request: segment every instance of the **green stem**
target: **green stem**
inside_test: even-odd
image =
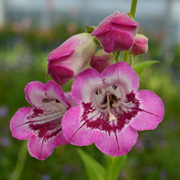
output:
[[[129,57],[129,65],[132,66],[133,64],[133,57],[131,53],[129,52],[128,51]]]
[[[27,150],[27,141],[24,141],[23,145],[22,146],[18,155],[18,157],[15,168],[12,174],[11,180],[17,180],[19,179],[23,169],[25,162],[26,156],[28,151]]]
[[[125,51],[123,53],[123,60],[124,62],[128,62],[128,53],[129,52]]]
[[[131,5],[130,13],[133,17],[134,18],[135,18],[136,8],[137,4],[137,0],[132,0]]]
[[[120,51],[116,53],[115,58],[116,62],[119,62],[119,58],[121,51]]]

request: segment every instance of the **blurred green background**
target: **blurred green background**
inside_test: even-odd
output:
[[[16,166],[21,171],[21,164],[23,169],[19,180],[29,179],[38,180],[82,180],[87,179],[86,172],[75,146],[69,144],[65,146],[60,146],[55,149],[52,155],[44,161],[38,160],[30,156],[26,150],[21,150],[25,142],[12,138],[9,128],[10,119],[18,109],[24,106],[29,106],[25,99],[24,88],[30,81],[40,81],[45,83],[52,78],[46,75],[47,57],[50,52],[61,44],[66,39],[74,34],[83,32],[84,28],[81,23],[76,22],[74,19],[66,17],[64,21],[57,23],[50,28],[45,28],[34,26],[23,29],[23,27],[11,22],[5,24],[0,30],[0,180],[10,180]],[[140,78],[140,89],[148,89],[153,91],[161,97],[164,103],[166,111],[164,119],[155,130],[139,132],[139,137],[137,143],[128,154],[128,160],[118,178],[122,180],[170,180],[180,178],[180,145],[179,141],[180,135],[180,82],[179,78],[180,72],[180,46],[175,43],[168,47],[163,45],[166,34],[162,29],[154,34],[148,30],[141,27],[140,32],[143,32],[149,39],[149,51],[145,56],[141,56],[134,59],[136,63],[140,61],[151,60],[158,60],[162,63],[149,66],[143,73]],[[106,164],[106,157],[93,145],[81,148],[91,155],[101,163]],[[70,91],[70,83],[62,87],[64,91]],[[23,166],[23,152],[26,158]],[[16,164],[19,157],[19,165]]]

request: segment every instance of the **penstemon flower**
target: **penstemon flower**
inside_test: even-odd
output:
[[[87,63],[91,58],[97,47],[93,37],[88,33],[80,33],[82,34],[78,34],[71,37],[60,46],[54,50],[50,53],[47,59],[48,60],[47,75],[50,74],[53,79],[61,86],[69,81],[81,72]]]
[[[29,139],[28,146],[29,151],[31,156],[35,157],[38,159],[43,160],[53,153],[52,152],[56,146],[61,145],[65,145],[68,143],[64,136],[62,132],[62,126],[61,121],[64,114],[70,107],[76,105],[71,96],[71,91],[64,94],[60,86],[56,84],[52,81],[47,82],[45,85],[43,83],[36,81],[29,83],[25,88],[25,92],[27,101],[32,105],[32,108],[28,107],[24,107],[19,109],[12,118],[10,124],[10,128],[12,132],[12,136],[18,139],[23,140]]]
[[[75,79],[72,88],[72,96],[78,106],[72,108],[66,112],[62,120],[62,129],[65,137],[71,144],[81,146],[93,144],[94,142],[99,150],[108,155],[115,156],[120,156],[128,153],[135,143],[136,143],[138,135],[137,131],[148,130],[155,129],[162,120],[164,116],[164,108],[163,103],[159,97],[154,93],[148,90],[141,90],[137,91],[139,86],[139,81],[137,73],[132,69],[130,65],[124,62],[119,62],[109,66],[100,74],[94,69],[88,69],[80,73]]]
[[[139,26],[137,22],[133,20],[126,14],[125,13],[116,11],[115,13],[105,18],[99,25],[94,31],[93,29],[92,35],[95,36],[103,48],[105,52],[109,53],[113,52],[122,51],[126,51],[130,49],[133,45],[135,37],[137,33],[138,27]]]

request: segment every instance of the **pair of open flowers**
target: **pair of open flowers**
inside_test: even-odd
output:
[[[116,12],[109,16],[102,21],[99,26],[90,33],[84,33],[73,36],[60,46],[49,54],[48,59],[48,67],[47,72],[57,83],[52,80],[44,84],[38,81],[30,82],[25,88],[26,100],[30,103],[32,107],[24,107],[18,110],[12,118],[10,123],[10,127],[13,137],[22,140],[29,139],[28,143],[28,147],[30,155],[44,161],[58,145],[65,145],[68,143],[79,146],[86,146],[94,143],[99,150],[108,155],[115,156],[121,156],[129,152],[136,142],[138,135],[137,131],[148,130],[155,129],[162,120],[164,116],[164,108],[163,103],[159,97],[154,93],[148,90],[138,90],[139,86],[139,79],[137,74],[129,64],[125,62],[118,62],[112,65],[109,61],[112,57],[114,52],[123,51],[131,51],[135,42],[138,24],[124,13]],[[70,80],[74,78],[71,92],[63,92],[61,86]],[[104,52],[97,56],[97,46],[94,40],[94,35],[99,42]],[[83,70],[88,61],[93,59],[94,67]]]

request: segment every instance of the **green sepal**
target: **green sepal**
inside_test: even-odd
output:
[[[127,155],[123,155],[125,156],[114,157],[116,156],[107,156],[107,160],[106,175],[106,180],[117,180],[118,177],[127,159]]]
[[[134,20],[134,17],[129,13],[127,13],[128,16],[133,20]]]
[[[139,76],[140,76],[144,69],[151,65],[152,64],[157,63],[161,63],[159,61],[155,61],[151,60],[152,61],[147,61],[141,62],[139,63],[134,65],[133,68],[136,72],[138,75]]]
[[[83,149],[78,148],[77,151],[81,158],[85,166],[87,174],[88,174],[89,180],[105,180],[105,175],[106,173],[104,167],[98,162],[89,155],[82,150]]]
[[[93,30],[97,28],[94,26],[86,26],[86,32],[88,33],[92,33]]]

